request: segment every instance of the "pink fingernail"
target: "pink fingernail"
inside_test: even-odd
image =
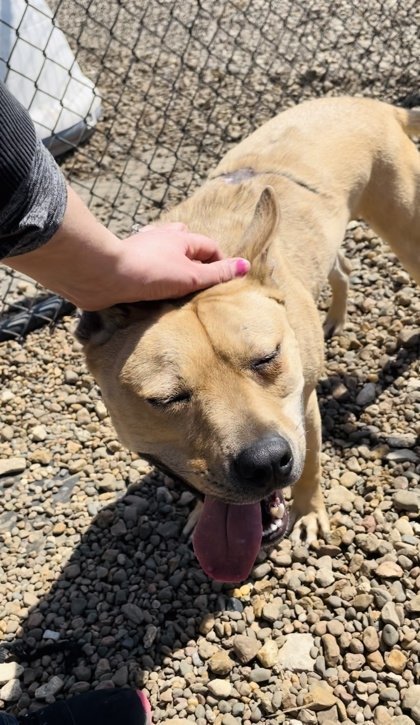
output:
[[[235,276],[240,276],[238,277],[244,276],[249,272],[250,268],[250,262],[247,260],[242,258],[238,258],[236,262],[235,269]]]

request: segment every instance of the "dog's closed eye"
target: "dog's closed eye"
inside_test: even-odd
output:
[[[275,362],[278,360],[280,353],[280,343],[275,349],[275,350],[268,354],[262,357],[253,360],[250,367],[254,370],[258,372],[263,372],[270,364]]]
[[[178,406],[185,403],[190,402],[192,395],[189,391],[182,391],[170,397],[163,398],[153,397],[146,398],[146,402],[147,402],[152,406],[156,408],[168,408],[172,406]]]

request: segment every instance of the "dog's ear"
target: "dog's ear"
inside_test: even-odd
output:
[[[108,340],[116,330],[126,326],[129,320],[129,305],[117,305],[101,311],[86,311],[81,314],[75,333],[76,338],[84,345],[90,344],[97,345],[101,345],[108,341]]]
[[[280,218],[280,214],[273,188],[268,185],[262,192],[255,208],[253,217],[243,236],[241,250],[240,254],[251,262],[251,269],[249,275],[263,284],[270,282],[273,276],[274,264],[271,260],[270,249],[277,230]]]

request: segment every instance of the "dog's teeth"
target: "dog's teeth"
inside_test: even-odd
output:
[[[285,511],[285,507],[283,503],[281,503],[278,505],[270,508],[270,513],[272,517],[276,519],[280,519],[283,518]]]

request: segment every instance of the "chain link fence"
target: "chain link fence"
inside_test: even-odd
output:
[[[372,0],[368,3],[358,0],[182,0],[47,0],[4,0],[0,7],[0,71],[3,79],[28,108],[45,143],[58,158],[68,180],[102,222],[119,235],[128,235],[135,224],[150,223],[162,210],[191,192],[220,158],[234,144],[273,115],[304,99],[325,94],[361,94],[406,105],[419,104],[418,61],[420,54],[420,4],[415,0]],[[28,331],[71,310],[70,304],[47,294],[29,280],[3,267],[0,272],[0,339],[22,338]],[[44,113],[39,108],[40,95]]]

